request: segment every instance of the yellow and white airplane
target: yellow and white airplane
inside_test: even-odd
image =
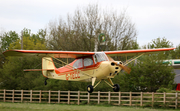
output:
[[[134,60],[145,54],[149,54],[154,53],[161,51],[167,51],[175,49],[176,48],[163,48],[159,49],[150,49],[132,50],[114,51],[94,52],[90,52],[70,51],[55,51],[35,50],[9,50],[2,53],[6,56],[38,56],[42,57],[42,69],[34,69],[24,70],[27,71],[42,71],[43,76],[47,78],[45,81],[45,85],[47,84],[46,80],[49,78],[51,79],[55,79],[71,81],[77,81],[92,82],[92,85],[88,85],[87,88],[88,93],[92,93],[94,88],[103,80],[110,86],[112,87],[115,92],[119,91],[120,87],[118,84],[114,84],[111,79],[115,77],[121,70],[125,70],[126,72],[130,73],[130,68],[126,67],[126,66]],[[120,61],[115,61],[109,56],[135,56],[123,63]],[[66,65],[62,67],[58,68],[55,67],[54,63],[52,58],[53,58],[61,62]],[[73,62],[69,64],[67,60],[67,63],[57,58],[76,58]],[[95,81],[100,81],[96,84],[95,86]]]

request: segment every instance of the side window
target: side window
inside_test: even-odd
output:
[[[73,65],[73,67],[78,68],[79,68],[83,67],[82,63],[82,59],[78,59]]]
[[[91,57],[87,58],[84,58],[84,66],[88,66],[93,65],[93,61]]]

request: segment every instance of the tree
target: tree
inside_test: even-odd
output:
[[[9,45],[13,42],[16,42],[19,38],[18,39],[18,34],[14,31],[11,31],[3,33],[0,37],[1,41],[0,42],[0,68],[2,68],[5,61],[5,58],[3,54],[2,53],[7,50],[8,50]]]
[[[4,63],[5,59],[4,55],[2,54],[3,52],[1,48],[0,49],[0,68],[2,68]]]
[[[40,50],[44,50],[46,49],[45,36],[44,34],[46,34],[46,32],[42,30],[41,29],[38,33],[40,34],[32,34],[31,36],[31,30],[29,29],[24,29],[23,32],[23,49],[30,50],[36,50],[34,49],[38,50],[36,49]],[[13,42],[9,45],[9,49],[21,49],[21,40],[19,39],[17,40],[14,42]]]
[[[147,47],[146,45],[142,47],[145,48],[151,49],[154,48],[169,48],[173,47],[173,43],[168,40],[164,37],[162,38],[158,37],[157,39],[153,39],[150,43],[148,43]],[[161,52],[164,53],[165,59],[164,57],[165,61],[167,59],[172,59],[173,58],[172,55],[174,54],[174,50],[170,50],[172,51]]]
[[[42,80],[44,78],[41,74],[41,72],[23,72],[23,69],[32,69],[37,68],[41,69],[41,59],[43,58],[35,57],[25,57],[21,58],[15,57],[7,57],[5,62],[3,65],[2,69],[0,69],[1,78],[0,83],[0,88],[11,89],[32,89],[37,87],[41,87],[44,85],[44,81],[41,81],[41,84],[37,84],[35,83],[40,83],[40,80]],[[45,38],[41,36],[38,34],[32,34],[31,36],[30,30],[26,29],[24,29],[23,34],[23,49],[30,50],[39,50],[46,49]],[[19,38],[17,41],[13,42],[9,45],[8,49],[21,49],[21,42]]]
[[[168,40],[164,37],[162,38],[158,37],[158,38],[153,40],[149,43],[148,44],[148,49],[155,48],[168,48],[173,47],[173,43]]]
[[[104,10],[100,10],[99,6],[97,4],[93,5],[88,5],[88,6],[81,9],[79,8],[76,10],[73,16],[69,15],[68,16],[66,22],[61,19],[60,18],[57,25],[57,22],[51,22],[49,26],[50,33],[49,38],[48,44],[51,49],[60,50],[71,50],[92,51],[94,50],[95,42],[99,41],[97,40],[98,37],[100,33],[105,33],[107,39],[106,42],[108,46],[108,50],[122,50],[126,49],[130,47],[130,43],[136,37],[136,33],[135,24],[131,22],[131,19],[127,16],[126,11],[126,10],[123,11],[119,14],[116,13],[116,11],[112,11],[108,12]],[[98,45],[98,50],[101,50],[99,43]],[[123,47],[121,47],[121,46],[123,42]]]
[[[9,45],[14,42],[15,42],[19,39],[18,34],[14,31],[10,31],[6,33],[6,31],[1,37],[0,35],[1,43],[0,44],[2,52],[3,51],[8,50]]]
[[[23,72],[23,69],[32,69],[40,63],[41,63],[41,58],[33,57],[34,58],[25,57],[21,58],[15,57],[9,57],[8,59],[3,66],[3,69],[0,69],[2,81],[2,84],[0,84],[0,88],[9,89],[31,89],[37,85],[39,84],[33,84],[34,79],[39,78],[41,74],[41,72]],[[40,68],[40,67],[41,66],[37,67]]]
[[[124,76],[122,73],[120,76],[120,84],[122,91],[134,91],[139,92],[143,91],[144,92],[154,92],[158,89],[162,87],[165,88],[173,88],[173,86],[175,74],[172,67],[168,66],[168,64],[163,64],[163,58],[164,58],[163,54],[157,56],[152,54],[152,55],[143,57],[143,60],[137,62],[137,64],[132,63],[130,66],[131,70],[131,73],[129,74],[125,73]]]
[[[59,50],[84,51],[93,51],[94,49],[95,44],[98,40],[97,37],[101,34],[99,33],[104,33],[106,37],[106,41],[108,48],[108,50],[120,50],[131,49],[135,49],[139,48],[137,42],[133,39],[135,39],[137,33],[135,28],[135,24],[131,22],[131,20],[127,15],[125,10],[118,14],[114,11],[108,12],[100,10],[97,4],[95,5],[88,5],[88,6],[81,9],[78,8],[75,12],[74,15],[68,15],[66,20],[65,21],[61,18],[60,17],[59,21],[50,22],[49,25],[50,34],[48,40],[48,49]],[[60,90],[68,90],[68,88],[72,90],[87,90],[85,89],[87,85],[88,84],[80,83],[75,82],[77,83],[71,82],[63,81],[60,83],[67,87],[65,88],[59,87]],[[48,84],[48,87],[52,87],[50,88],[56,87],[58,81],[54,80],[50,80],[52,84]],[[98,87],[94,90],[104,90],[104,91],[108,88],[109,90],[109,86],[104,86],[101,88],[102,87]],[[102,49],[98,43],[98,50],[102,50]]]
[[[162,87],[167,88],[172,88],[173,86],[175,74],[172,67],[167,64],[163,64],[163,60],[171,59],[172,58],[171,55],[173,51],[170,51],[166,52],[161,52],[153,54],[140,57],[137,61],[138,61],[137,64],[133,63],[128,66],[132,69],[130,74],[124,74],[126,75],[120,74],[120,83],[122,87],[122,91],[147,91],[154,92],[158,89]],[[165,38],[158,38],[151,41],[153,42],[148,43],[147,48],[166,48],[171,47],[174,45],[164,37]]]
[[[180,43],[177,47],[176,45],[176,48],[172,55],[173,57],[173,59],[180,59]]]

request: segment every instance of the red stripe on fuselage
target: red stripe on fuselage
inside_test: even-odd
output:
[[[71,69],[67,68],[65,67],[66,66],[62,67],[58,69],[56,69],[56,74],[59,76],[63,75],[74,72],[75,70],[74,68],[74,71],[71,67]],[[79,68],[77,70],[85,71],[89,70],[93,70],[99,68],[101,63],[102,62],[98,62],[97,64],[91,66]],[[65,70],[62,68],[66,68],[66,70]],[[70,66],[69,65],[69,67],[70,67]],[[63,70],[63,71],[62,72],[62,70]]]

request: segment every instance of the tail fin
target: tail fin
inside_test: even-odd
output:
[[[43,57],[42,60],[42,72],[43,76],[48,77],[46,78],[50,78],[54,76],[48,73],[50,72],[54,72],[56,67],[55,66],[51,57]]]

